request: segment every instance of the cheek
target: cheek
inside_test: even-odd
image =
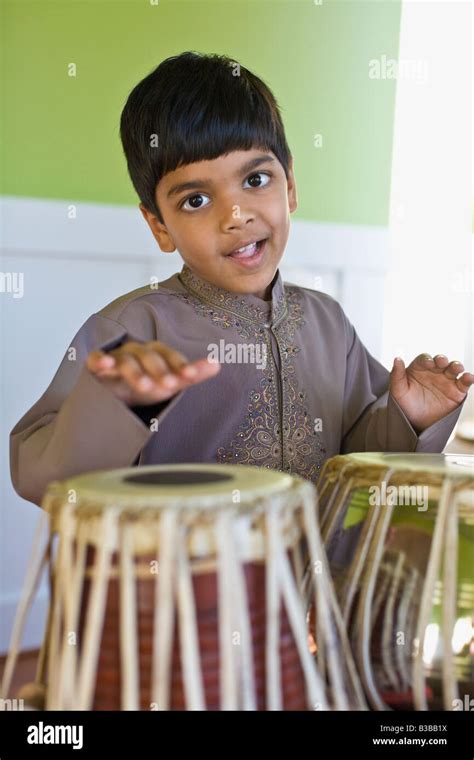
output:
[[[195,257],[198,259],[203,260],[207,254],[212,256],[213,252],[212,247],[215,236],[215,232],[212,224],[206,223],[199,220],[191,219],[193,220],[186,220],[186,223],[181,223],[181,227],[179,231],[179,239],[183,250],[191,257]]]
[[[185,244],[191,247],[199,242],[199,241],[203,236],[203,226],[201,221],[197,218],[198,214],[182,212],[176,214],[173,220],[173,232],[176,239]]]
[[[285,229],[288,217],[288,201],[286,193],[280,190],[274,193],[271,198],[268,198],[262,209],[262,216],[275,231],[279,228]]]

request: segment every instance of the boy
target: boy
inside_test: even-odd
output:
[[[441,452],[456,422],[474,376],[444,356],[420,355],[407,367],[397,358],[390,374],[365,349],[338,303],[326,294],[283,283],[278,268],[289,234],[289,215],[297,206],[294,174],[278,106],[270,90],[260,79],[224,56],[207,56],[189,52],[167,59],[132,90],[121,116],[121,137],[132,181],[141,200],[141,211],[163,253],[178,249],[184,261],[182,271],[165,281],[123,295],[87,320],[75,337],[48,389],[11,432],[11,475],[18,494],[39,504],[49,481],[92,470],[159,463],[213,462],[250,464],[296,473],[315,482],[324,459],[341,452],[364,450]]]

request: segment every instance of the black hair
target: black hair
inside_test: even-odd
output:
[[[273,152],[280,162],[287,178],[291,158],[278,105],[270,89],[261,79],[227,56],[214,54],[208,55],[189,51],[168,58],[136,85],[129,95],[121,115],[120,134],[131,180],[143,205],[164,223],[155,198],[156,187],[163,176],[181,166],[201,160],[211,160],[234,150],[248,150],[256,148]]]

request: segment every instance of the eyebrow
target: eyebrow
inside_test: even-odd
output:
[[[197,179],[190,181],[176,184],[171,187],[167,193],[167,198],[188,190],[197,190],[203,187],[206,187],[212,184],[212,181],[208,179]],[[262,155],[254,158],[243,164],[237,172],[238,177],[246,174],[251,170],[265,163],[270,163],[275,161],[275,159],[268,155]]]

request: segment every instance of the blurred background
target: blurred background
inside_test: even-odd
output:
[[[179,254],[161,254],[141,215],[122,152],[118,129],[121,110],[132,87],[166,57],[188,50],[226,54],[263,78],[278,99],[294,159],[299,201],[281,271],[286,280],[330,293],[341,302],[369,350],[390,369],[395,354],[410,362],[419,352],[444,353],[473,369],[472,324],[472,10],[469,2],[298,0],[120,0],[3,0],[1,7],[3,35],[1,123],[1,307],[0,574],[0,656],[7,648],[40,509],[16,496],[10,483],[8,432],[47,388],[74,334],[90,315],[123,293],[182,269]],[[45,584],[38,593],[23,641],[24,650],[35,650],[42,637],[48,590]],[[469,444],[453,437],[450,450],[468,450]],[[462,422],[473,415],[472,399],[464,408]]]

